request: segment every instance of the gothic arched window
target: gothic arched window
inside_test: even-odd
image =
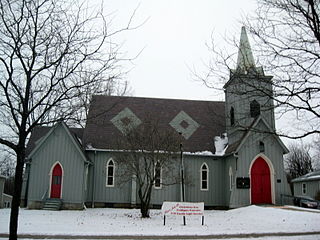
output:
[[[208,183],[209,185],[209,177],[208,172],[209,174],[209,169],[206,163],[203,163],[200,169],[200,178],[201,190],[208,190],[209,188]]]
[[[107,163],[106,168],[106,186],[111,187],[115,186],[114,185],[114,181],[115,167],[114,162],[111,158]]]
[[[260,114],[260,104],[255,100],[253,100],[250,104],[250,113],[251,117],[255,118],[259,116]]]
[[[235,123],[234,109],[235,108],[231,107],[230,112],[230,123],[232,127]]]

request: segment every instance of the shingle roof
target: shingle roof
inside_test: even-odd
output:
[[[93,96],[83,137],[83,144],[99,149],[119,149],[117,138],[124,136],[120,128],[116,126],[118,122],[122,125],[121,120],[125,121],[126,116],[134,114],[134,119],[137,119],[136,123],[142,122],[150,116],[156,117],[160,123],[159,127],[163,129],[177,127],[185,131],[185,138],[183,143],[184,151],[192,152],[203,151],[210,151],[214,152],[214,136],[218,136],[225,132],[225,103],[223,102],[189,100],[167,99],[132,97],[106,96]]]
[[[293,179],[292,182],[298,182],[309,181],[320,180],[320,171],[315,171],[310,173],[309,173],[297,178]]]

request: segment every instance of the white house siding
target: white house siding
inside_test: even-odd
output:
[[[29,180],[28,199],[28,208],[41,208],[45,198],[49,197],[50,177],[50,172],[53,165],[58,162],[61,164],[63,169],[62,198],[64,206],[70,208],[81,208],[84,202],[84,178],[83,176],[85,163],[74,143],[73,143],[64,126],[60,124],[54,130],[42,145],[33,155],[31,160]]]
[[[314,180],[316,181],[311,181],[295,182],[294,185],[294,196],[309,196],[315,198],[316,195],[319,190],[320,192],[320,180]],[[305,183],[306,185],[306,192],[304,195],[302,192],[302,184]]]

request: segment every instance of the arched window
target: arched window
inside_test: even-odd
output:
[[[265,152],[265,147],[264,142],[260,141],[259,144],[259,151],[261,152]]]
[[[200,169],[200,189],[205,191],[209,189],[209,177],[208,172],[209,174],[209,169],[206,163],[203,163]]]
[[[253,100],[250,104],[250,113],[251,117],[255,118],[259,116],[260,114],[260,104],[255,100]]]
[[[155,168],[155,179],[154,184],[155,188],[161,188],[161,166],[159,162],[157,162]]]
[[[231,107],[230,112],[230,123],[232,127],[235,123],[234,109],[235,108]]]
[[[114,182],[115,166],[114,162],[111,158],[107,163],[106,168],[106,186],[108,187],[112,187],[114,186]]]
[[[229,168],[229,187],[230,191],[232,191],[233,181],[234,181],[233,178],[233,173],[231,165]]]

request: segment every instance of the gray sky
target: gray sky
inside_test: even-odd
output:
[[[125,25],[134,9],[139,6],[132,25],[142,23],[145,19],[149,19],[144,25],[134,31],[128,32],[120,36],[125,42],[123,49],[127,51],[129,56],[133,56],[143,49],[142,53],[134,62],[133,68],[127,77],[133,90],[133,96],[189,99],[212,100],[223,100],[223,93],[218,95],[200,83],[194,80],[188,67],[194,67],[200,71],[204,66],[203,62],[209,62],[209,51],[205,44],[211,41],[211,33],[219,45],[224,45],[223,35],[239,38],[241,25],[238,21],[242,16],[253,12],[256,6],[254,0],[230,0],[226,1],[210,0],[108,0],[104,2],[104,9],[108,12],[114,12],[113,27]]]
[[[130,65],[132,69],[127,77],[131,86],[133,96],[146,97],[211,100],[224,100],[223,90],[219,94],[203,85],[202,83],[195,81],[189,68],[195,67],[200,72],[204,70],[204,64],[210,61],[210,53],[205,44],[211,42],[212,35],[218,47],[227,48],[230,53],[238,53],[234,46],[228,47],[225,37],[239,41],[241,28],[240,19],[249,14],[253,14],[257,5],[255,0],[231,0],[225,1],[209,0],[107,0],[103,1],[105,13],[112,13],[114,29],[126,25],[133,11],[138,7],[132,26],[138,25],[148,19],[146,23],[134,31],[127,32],[118,36],[117,41],[125,41],[123,50],[127,51],[128,56],[135,56],[140,50],[144,49],[140,56]],[[277,128],[284,130],[288,128],[287,121],[283,118],[276,121]],[[252,49],[254,46],[249,34],[249,39]],[[286,143],[291,142],[287,139],[283,139]]]

